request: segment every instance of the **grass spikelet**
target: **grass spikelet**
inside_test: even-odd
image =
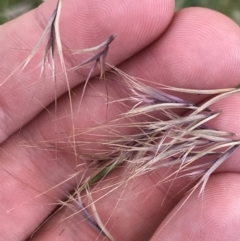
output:
[[[114,240],[97,211],[97,203],[102,197],[95,200],[93,197],[94,193],[99,191],[96,187],[119,168],[125,168],[119,181],[106,184],[107,195],[137,177],[160,169],[167,170],[173,170],[160,180],[158,184],[165,182],[170,182],[182,178],[188,178],[190,184],[195,180],[195,185],[188,191],[186,200],[200,187],[199,196],[203,193],[209,178],[229,157],[239,146],[240,142],[235,134],[207,127],[208,122],[216,118],[221,118],[221,111],[215,111],[208,108],[218,101],[240,92],[240,88],[233,88],[214,90],[201,90],[201,94],[211,96],[207,101],[199,105],[177,97],[181,89],[162,86],[158,88],[151,87],[132,77],[126,75],[116,68],[112,68],[115,74],[122,74],[122,86],[126,91],[127,97],[117,101],[128,109],[106,124],[97,125],[90,130],[77,130],[76,137],[80,137],[80,140],[75,142],[76,147],[88,147],[91,143],[100,144],[103,150],[83,148],[87,151],[79,153],[79,157],[89,164],[90,175],[87,170],[80,183],[65,205],[76,211],[74,215],[80,213],[90,225],[109,240]],[[134,130],[128,134],[121,135],[121,130],[126,127]],[[82,195],[87,196],[88,202],[87,206],[82,199]],[[86,63],[95,62],[100,55],[96,56]],[[185,93],[192,94],[197,90],[184,90]],[[95,134],[97,130],[102,130],[104,134]],[[172,93],[165,93],[164,89]]]
[[[84,94],[88,83],[93,74],[94,71],[99,63],[100,63],[100,72],[101,70],[100,78],[102,78],[104,76],[106,63],[106,58],[108,53],[109,47],[109,46],[114,39],[115,39],[116,35],[111,35],[111,36],[98,46],[86,49],[80,50],[82,51],[78,51],[74,54],[79,53],[84,53],[96,51],[102,48],[104,49],[97,53],[95,55],[84,61],[79,65],[73,68],[73,70],[75,70],[89,64],[93,62],[93,64],[86,79],[84,84],[83,91],[80,101],[80,104],[78,105],[81,105]]]
[[[99,170],[85,181],[76,191],[81,192],[88,186],[95,185],[120,166],[125,166],[124,176],[122,178],[124,182],[160,168],[171,168],[175,166],[178,169],[164,178],[161,182],[167,181],[174,177],[191,177],[199,180],[190,193],[190,195],[202,184],[199,195],[203,192],[210,175],[236,150],[240,143],[234,134],[210,128],[205,125],[211,120],[221,115],[221,112],[216,112],[209,109],[210,106],[220,100],[234,94],[239,93],[239,89],[234,88],[214,90],[202,90],[201,93],[206,95],[213,94],[212,98],[200,105],[194,104],[169,94],[165,93],[161,90],[153,88],[135,80],[125,79],[125,84],[131,91],[128,99],[133,107],[120,117],[133,120],[126,125],[136,129],[140,132],[132,134],[122,137],[117,135],[115,140],[107,141],[101,140],[110,150],[103,155],[95,153],[95,155],[85,155],[84,158],[91,162],[102,160],[104,164],[96,169]],[[145,116],[144,121],[140,122],[134,121],[138,116]],[[189,111],[184,116],[176,114],[184,109]],[[173,92],[181,92],[181,89],[166,87]],[[196,93],[198,90],[185,90],[184,92],[189,94]],[[212,160],[207,159],[210,155]],[[106,128],[103,125],[99,128]]]
[[[57,7],[53,12],[43,32],[38,41],[31,51],[27,58],[13,71],[11,73],[0,85],[1,86],[14,74],[21,68],[21,71],[26,67],[37,52],[44,41],[48,35],[50,33],[45,52],[44,60],[43,60],[41,73],[43,72],[45,63],[49,56],[49,53],[52,53],[52,58],[54,55],[54,49],[55,33],[54,24],[56,20],[57,12]]]

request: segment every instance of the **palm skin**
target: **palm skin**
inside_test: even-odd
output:
[[[110,47],[109,61],[131,75],[169,85],[200,89],[213,88],[233,87],[239,84],[240,74],[240,31],[238,26],[225,16],[210,10],[198,8],[191,8],[174,13],[174,0],[116,1],[77,1],[71,0],[64,6],[61,20],[63,45],[65,49],[78,49],[96,45],[111,34],[116,33],[118,37]],[[76,159],[72,153],[58,152],[57,161],[54,151],[30,148],[28,143],[40,143],[56,138],[54,117],[55,105],[54,100],[56,86],[52,80],[39,81],[39,72],[36,67],[42,59],[43,48],[21,74],[13,74],[0,88],[0,139],[1,143],[0,156],[0,177],[1,181],[0,198],[1,202],[0,213],[0,240],[27,240],[56,207],[55,203],[62,199],[75,188],[81,177],[77,177],[58,185],[76,172]],[[98,213],[105,223],[111,214],[107,227],[116,240],[238,240],[240,216],[239,202],[240,198],[239,149],[231,157],[209,180],[203,196],[199,197],[196,191],[178,211],[184,200],[184,196],[174,194],[187,184],[183,181],[176,184],[168,191],[168,187],[162,184],[155,188],[150,188],[160,181],[161,171],[139,177],[129,183],[122,189],[116,190],[97,203]],[[0,27],[1,56],[5,59],[0,63],[1,69],[0,78],[3,82],[9,75],[27,56],[41,34],[56,4],[56,0],[49,0],[37,9],[19,18]],[[40,228],[31,240],[105,240],[78,215],[59,223],[65,213],[63,209]],[[108,108],[91,93],[87,91],[84,98],[81,115],[76,116],[75,128],[89,128],[95,124],[104,122],[107,115],[110,120],[116,116],[116,108],[109,106]],[[212,127],[240,134],[239,112],[240,97],[236,95],[215,104],[213,108],[223,110],[222,116],[211,123]],[[68,90],[64,76],[59,74],[57,78],[58,113],[60,117],[57,124],[62,133],[71,133],[72,123],[69,107]],[[87,69],[70,73],[69,78],[70,87],[74,87],[73,110],[77,108],[83,88],[83,82],[87,74]],[[66,66],[70,68],[82,62],[84,57],[78,54],[72,58],[66,55]],[[117,98],[123,94],[117,89],[115,80],[109,84],[108,91]],[[105,89],[104,83],[92,77],[91,84],[96,92]],[[197,96],[192,101],[197,103],[204,100]]]

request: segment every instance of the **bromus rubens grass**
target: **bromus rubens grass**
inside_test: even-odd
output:
[[[131,76],[115,66],[108,63],[107,58],[113,41],[117,41],[118,36],[113,33],[98,45],[78,50],[68,50],[73,55],[87,55],[86,60],[80,63],[76,67],[68,69],[65,63],[65,50],[62,45],[60,20],[63,1],[59,0],[55,10],[52,14],[41,37],[26,59],[11,74],[1,85],[5,84],[11,76],[19,70],[23,71],[27,67],[38,51],[44,45],[45,53],[40,64],[40,76],[47,81],[53,81],[57,87],[58,75],[64,75],[68,87],[69,103],[69,111],[72,124],[72,130],[63,137],[56,136],[56,140],[51,140],[40,143],[23,142],[19,144],[35,148],[56,152],[56,160],[59,152],[68,152],[76,157],[76,173],[67,180],[78,178],[77,188],[67,195],[65,200],[59,200],[60,208],[50,216],[56,215],[61,209],[70,210],[61,220],[73,218],[77,215],[82,215],[84,221],[108,240],[115,240],[110,230],[106,227],[111,215],[103,221],[98,212],[98,202],[117,190],[123,192],[127,184],[138,177],[155,173],[159,173],[159,179],[155,186],[148,189],[157,188],[160,184],[164,184],[170,193],[174,183],[181,179],[186,185],[175,192],[176,197],[179,193],[184,192],[186,197],[184,204],[194,192],[198,192],[199,196],[203,194],[209,178],[229,157],[240,146],[240,140],[235,133],[231,133],[211,127],[212,121],[221,117],[221,110],[214,109],[213,105],[219,101],[230,96],[239,94],[240,86],[222,89],[188,89],[165,85]],[[102,117],[106,122],[97,123],[91,128],[79,128],[75,126],[76,121],[75,108],[79,114],[83,113],[82,106],[86,95],[91,95],[91,90],[103,99],[107,115]],[[69,83],[69,73],[83,68],[90,68],[76,109],[71,102],[75,97]],[[96,71],[100,71],[100,77],[96,79],[105,83],[105,88],[102,92],[92,88],[91,79]],[[120,95],[116,96],[112,95],[108,85],[116,77]],[[195,95],[204,96],[205,101],[193,103],[190,98]],[[108,116],[108,111],[113,105],[117,114],[113,118]],[[55,118],[58,119],[58,97],[55,93]],[[78,171],[79,165],[84,166],[84,171]],[[115,207],[109,206],[113,213]],[[56,133],[61,131],[56,126]],[[46,195],[47,191],[37,196]],[[121,202],[121,196],[117,202]]]

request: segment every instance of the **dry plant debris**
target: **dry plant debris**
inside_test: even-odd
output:
[[[229,96],[240,92],[239,85],[235,88],[206,90],[184,89],[161,85],[154,87],[148,84],[128,75],[115,67],[108,64],[106,60],[110,45],[115,37],[114,33],[102,43],[97,46],[75,52],[75,54],[90,53],[94,55],[78,65],[75,69],[88,65],[91,65],[84,87],[81,102],[90,79],[95,69],[100,65],[101,78],[103,78],[107,67],[115,74],[121,76],[122,80],[120,84],[127,90],[128,97],[118,102],[122,104],[131,103],[127,112],[122,114],[115,119],[106,124],[95,127],[105,131],[105,135],[97,138],[98,142],[106,147],[105,151],[94,150],[93,154],[85,153],[77,154],[95,171],[89,176],[85,176],[77,189],[69,196],[69,200],[61,204],[76,211],[76,214],[81,213],[91,225],[110,240],[115,240],[105,227],[98,215],[92,196],[90,188],[100,182],[110,173],[120,167],[126,168],[119,182],[112,184],[111,190],[115,190],[119,186],[138,176],[148,173],[160,168],[176,168],[160,182],[167,181],[184,176],[196,181],[193,187],[186,195],[190,195],[200,186],[199,196],[203,191],[210,176],[238,147],[240,142],[234,133],[230,133],[208,127],[207,123],[215,118],[221,116],[221,112],[211,110],[211,106],[218,101]],[[51,66],[52,77],[56,82],[55,56],[57,51],[66,80],[68,83],[68,75],[64,60],[64,56],[62,48],[59,21],[63,1],[59,0],[58,4],[49,21],[39,41],[21,66],[22,70],[29,63],[44,41],[48,37],[42,64],[41,73],[45,72],[46,63]],[[211,97],[200,106],[178,97],[178,93],[207,95]],[[81,130],[87,138],[83,145],[87,145],[96,139],[96,136],[91,135],[91,130]],[[134,133],[126,135],[121,135],[120,131],[112,131],[116,126],[120,130],[125,127],[135,129]],[[87,196],[89,201],[87,205],[83,203],[82,195]],[[71,103],[71,93],[69,85],[69,98]],[[183,112],[188,113],[184,115],[177,114]],[[74,141],[74,145],[80,144]],[[77,134],[81,136],[81,131]]]

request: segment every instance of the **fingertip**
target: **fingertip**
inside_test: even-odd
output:
[[[240,178],[239,174],[229,173],[218,174],[211,177],[208,182],[203,194],[199,198],[199,188],[189,197],[187,193],[186,196],[172,211],[156,232],[151,241],[164,240],[194,240],[198,241],[207,240],[237,240],[240,234],[239,230],[240,214],[239,202],[240,194],[240,186],[239,184]],[[188,198],[186,202],[184,200]]]
[[[197,88],[204,89],[232,87],[239,84],[240,70],[240,33],[239,26],[226,16],[213,10],[202,8],[186,8],[175,13],[173,18],[167,29],[159,39],[131,59],[133,65],[138,66],[135,68],[128,68],[129,63],[123,64],[124,71],[140,78],[146,79],[168,85],[189,88]]]
[[[187,86],[193,88],[200,87],[199,85],[201,82],[201,88],[218,88],[234,86],[239,82],[238,80],[240,75],[239,68],[239,61],[240,51],[239,47],[240,43],[240,35],[239,26],[232,20],[226,16],[216,11],[204,8],[186,8],[176,13],[167,32],[162,41],[161,46],[162,53],[169,62],[165,62],[168,72],[172,77],[168,76],[173,85]]]

